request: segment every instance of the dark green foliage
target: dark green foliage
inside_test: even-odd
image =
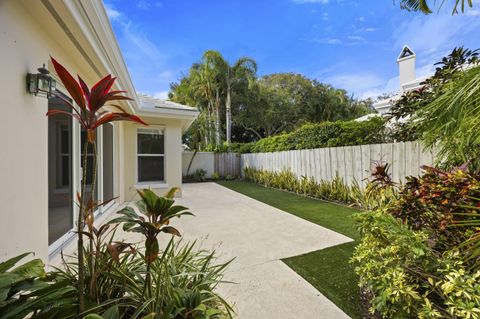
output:
[[[198,169],[194,172],[193,177],[193,179],[198,182],[205,182],[206,180],[206,176],[207,172],[203,169]]]
[[[251,151],[255,144],[255,142],[251,142],[249,143],[229,143],[231,144],[224,143],[220,145],[217,146],[212,144],[207,145],[203,151],[211,152],[224,153],[230,152],[237,153],[251,153]]]
[[[307,124],[290,133],[278,135],[263,139],[257,142],[252,149],[253,152],[269,152],[289,150],[310,149],[329,147],[374,144],[385,142],[386,138],[384,126],[385,122],[381,117],[375,117],[369,120],[360,122],[352,121],[325,122],[314,124]]]
[[[34,259],[17,266],[15,265],[30,254],[26,253],[0,263],[0,318],[4,319],[15,318],[24,318],[33,315],[33,318],[63,318],[69,315],[74,315],[76,311],[77,303],[75,282],[60,280],[52,274],[47,274],[44,269],[45,265],[40,259]]]
[[[222,151],[224,138],[229,136],[230,127],[228,123],[232,122],[231,133],[231,142],[248,143],[284,132],[288,132],[305,123],[315,123],[323,121],[352,120],[366,114],[374,112],[371,100],[356,100],[345,91],[295,73],[279,73],[256,77],[256,64],[252,59],[240,58],[233,66],[229,66],[219,52],[209,50],[205,52],[201,60],[193,64],[188,73],[177,83],[172,83],[169,98],[174,101],[196,107],[202,112],[184,137],[184,141],[192,149],[216,151]]]

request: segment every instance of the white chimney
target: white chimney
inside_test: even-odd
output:
[[[402,92],[403,90],[404,84],[416,80],[416,68],[415,64],[416,60],[416,54],[406,45],[405,45],[397,59],[397,61],[399,68],[399,73],[400,87]]]

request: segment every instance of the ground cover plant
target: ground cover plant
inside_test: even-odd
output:
[[[356,244],[359,237],[354,216],[359,210],[334,203],[321,201],[272,188],[267,188],[247,181],[219,181],[218,183],[233,190],[304,219],[345,235],[356,241],[282,260],[352,318],[361,318],[361,312],[360,295],[358,285],[358,278],[354,271],[354,267],[349,262]]]
[[[323,180],[317,181],[313,178],[308,178],[302,175],[299,179],[291,170],[284,170],[280,172],[274,172],[248,167],[244,168],[244,179],[261,185],[291,192],[299,195],[356,206],[365,209],[371,209],[382,206],[396,196],[396,189],[391,181],[388,171],[388,164],[377,162],[370,181],[363,190],[357,181],[353,181],[352,185],[348,185],[344,180],[337,175],[330,181]]]

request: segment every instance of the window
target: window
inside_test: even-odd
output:
[[[162,130],[158,129],[147,129],[139,128],[137,132],[137,144],[138,182],[164,182],[164,135]]]

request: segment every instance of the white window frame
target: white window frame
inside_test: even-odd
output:
[[[136,180],[135,188],[139,189],[144,188],[163,188],[168,187],[167,183],[166,172],[166,147],[165,143],[166,141],[165,126],[151,126],[148,128],[137,128],[135,138],[135,152],[136,156],[135,167],[135,182]],[[139,175],[138,177],[139,167],[139,156],[150,157],[163,157],[163,169],[164,179],[159,181],[139,181]],[[164,154],[139,154],[138,149],[138,133],[147,134],[158,134],[163,135],[164,150]]]

